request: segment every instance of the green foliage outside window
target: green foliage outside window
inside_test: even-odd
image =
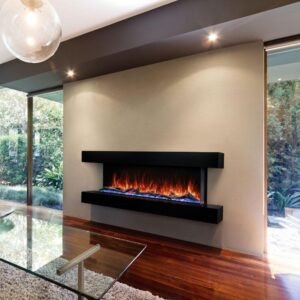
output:
[[[268,118],[267,122],[268,136],[268,202],[269,213],[272,212],[282,214],[285,207],[300,208],[300,81],[282,81],[268,84]]]
[[[34,99],[33,130],[33,184],[34,188],[33,195],[33,200],[36,204],[58,208],[62,208],[63,168],[63,111],[62,104],[56,102],[35,97]],[[0,89],[0,199],[26,202],[27,161],[27,102],[25,94],[8,89]]]
[[[0,184],[9,185],[15,185],[26,184],[27,160],[27,137],[23,134],[12,136],[0,136],[0,180],[1,180]]]

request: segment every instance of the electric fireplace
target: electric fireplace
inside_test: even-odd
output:
[[[116,152],[84,151],[82,154],[82,161],[85,162],[103,163],[103,183],[98,191],[82,192],[82,202],[100,205],[133,210],[201,221],[212,223],[218,223],[222,220],[223,212],[223,207],[216,205],[209,205],[207,202],[207,180],[208,168],[223,168],[224,164],[224,153],[200,153],[178,152]]]
[[[99,192],[118,195],[125,197],[131,197],[147,199],[151,199],[169,201],[177,201],[185,203],[206,204],[205,189],[206,188],[204,184],[206,175],[205,171],[199,172],[199,170],[194,168],[172,167],[164,167],[121,165],[115,165],[109,164],[104,166],[103,173],[103,187]]]

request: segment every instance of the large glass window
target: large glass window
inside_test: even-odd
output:
[[[291,267],[300,261],[300,162],[300,48],[294,47],[270,51],[268,54],[267,121],[268,171],[268,249],[270,254],[288,261]]]
[[[63,91],[57,91],[41,95],[31,98],[24,93],[5,88],[0,88],[0,202],[11,201],[57,209],[62,209],[63,205],[62,193],[63,185]]]
[[[62,91],[59,91],[33,98],[33,189],[32,193],[33,205],[44,206],[58,209],[62,209],[63,169],[63,116]]]
[[[26,203],[27,191],[26,185],[27,179],[27,99],[26,94],[6,88],[0,88],[0,201],[14,201],[22,203]]]

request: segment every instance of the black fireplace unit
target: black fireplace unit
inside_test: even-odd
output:
[[[174,217],[183,218],[216,224],[222,221],[223,215],[223,207],[218,205],[209,205],[207,202],[207,173],[208,168],[224,168],[224,154],[215,152],[203,152],[199,153],[191,152],[118,152],[96,151],[82,151],[82,162],[103,163],[103,187],[97,191],[82,192],[82,202],[86,203],[145,212],[164,215]]]

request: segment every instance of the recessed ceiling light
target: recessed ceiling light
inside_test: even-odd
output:
[[[217,33],[210,33],[208,36],[208,41],[212,42],[216,42],[217,41],[219,37]]]
[[[282,81],[282,78],[278,78],[277,81]]]
[[[69,78],[73,78],[75,75],[75,71],[71,69],[67,71],[67,75]]]

